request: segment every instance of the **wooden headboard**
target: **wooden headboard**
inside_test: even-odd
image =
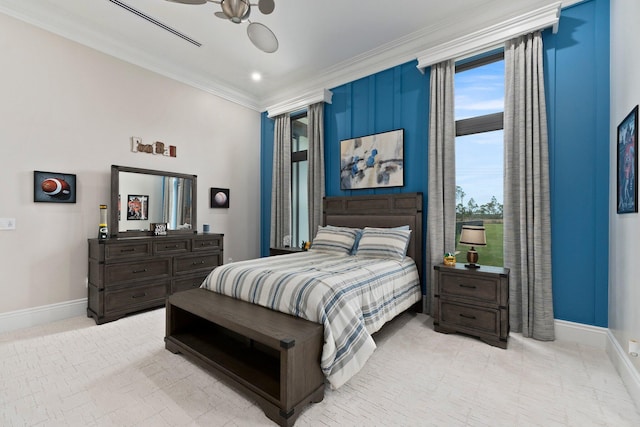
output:
[[[407,255],[415,260],[421,279],[423,264],[423,202],[422,193],[401,193],[399,194],[329,197],[323,198],[323,224],[358,228],[371,227],[394,227],[408,225],[412,231]]]

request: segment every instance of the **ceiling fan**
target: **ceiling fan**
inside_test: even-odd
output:
[[[215,16],[228,20],[233,23],[238,24],[245,21],[249,22],[247,29],[248,36],[252,43],[259,49],[267,53],[274,53],[278,48],[278,40],[272,31],[262,23],[248,21],[251,10],[251,6],[257,6],[261,13],[267,15],[273,12],[275,5],[274,0],[258,0],[258,4],[252,4],[247,0],[166,0],[171,2],[194,5],[201,5],[209,2],[218,4],[222,7],[222,11],[215,12]]]

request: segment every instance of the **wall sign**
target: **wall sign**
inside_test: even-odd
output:
[[[142,139],[139,137],[131,137],[131,148],[132,152],[139,152],[152,154],[157,155],[162,155],[172,157],[177,157],[177,147],[172,145],[168,145],[162,142],[158,141],[151,144],[142,144]]]

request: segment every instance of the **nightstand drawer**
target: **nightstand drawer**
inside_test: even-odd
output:
[[[473,334],[478,333],[499,335],[500,331],[500,311],[496,309],[490,309],[469,305],[441,302],[440,305],[440,326],[445,327],[455,327],[456,330]]]
[[[468,275],[442,273],[441,277],[442,281],[440,285],[440,295],[465,298],[499,304],[500,281],[493,278],[476,277]]]

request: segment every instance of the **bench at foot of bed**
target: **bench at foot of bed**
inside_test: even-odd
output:
[[[166,327],[165,346],[167,350],[194,358],[224,375],[255,398],[268,417],[282,426],[292,426],[303,408],[310,403],[320,402],[324,396],[324,376],[320,368],[320,360],[323,343],[323,329],[322,325],[202,289],[194,289],[172,294],[166,301]]]

